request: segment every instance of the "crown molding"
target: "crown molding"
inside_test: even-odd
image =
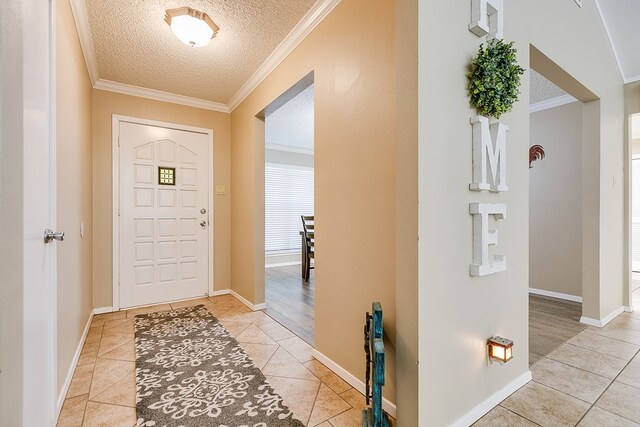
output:
[[[603,14],[600,7],[599,0],[595,0],[595,4],[600,21],[602,23],[609,45],[614,56],[615,61],[620,75],[623,81],[623,82],[627,83],[627,79],[625,77],[618,54],[616,49],[607,24]]]
[[[111,81],[100,79],[94,46],[91,36],[85,0],[69,0],[87,69],[94,88],[114,92],[156,100],[229,113],[239,105],[306,37],[342,0],[318,0],[256,71],[243,85],[227,104],[210,101]]]
[[[102,79],[100,79],[92,86],[96,89],[144,98],[160,101],[183,105],[225,113],[231,112],[226,104],[200,99],[157,90],[130,85]]]
[[[530,105],[529,111],[532,113],[552,108],[578,101],[577,99],[568,94],[566,95],[560,96],[536,103]]]
[[[99,78],[97,62],[89,25],[85,2],[84,0],[69,0],[78,35],[81,47],[91,82],[94,87]]]
[[[627,78],[625,79],[624,83],[626,84],[633,83],[639,81],[640,81],[640,75],[638,75],[633,77]]]
[[[266,142],[265,145],[265,149],[280,151],[311,155],[314,155],[314,150],[302,147],[274,143]]]
[[[229,110],[232,111],[254,91],[257,87],[306,37],[342,0],[318,0],[278,46],[261,65],[256,71],[244,84],[232,98],[228,103]]]

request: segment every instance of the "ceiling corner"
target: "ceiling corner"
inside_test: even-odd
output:
[[[90,31],[86,7],[84,0],[69,0],[79,39],[81,47],[91,82],[94,88],[99,79],[99,75],[96,57]]]
[[[609,46],[614,56],[617,68],[621,77],[623,82],[627,84],[627,80],[624,74],[620,61],[618,53],[616,49],[608,26],[601,9],[600,5],[599,0],[594,0],[597,12],[601,23],[603,27],[608,40]]]
[[[230,100],[227,105],[231,112],[251,94],[257,87],[306,37],[342,0],[318,0],[310,10],[305,15],[247,81],[243,85]]]

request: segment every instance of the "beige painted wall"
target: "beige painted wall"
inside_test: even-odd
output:
[[[56,19],[56,84],[57,196],[57,228],[65,231],[65,241],[58,245],[57,255],[58,289],[58,311],[57,357],[58,393],[62,390],[75,353],[92,310],[92,202],[91,93],[92,89],[80,45],[69,2],[65,0],[59,0],[57,4]],[[84,221],[84,237],[80,236],[80,223]]]
[[[472,171],[472,145],[469,119],[474,113],[469,106],[465,74],[469,60],[475,53],[481,40],[467,30],[471,18],[470,1],[452,2],[428,0],[419,9],[419,229],[420,425],[450,425],[496,393],[528,372],[528,313],[529,179],[528,158],[529,136],[529,75],[523,76],[520,101],[511,112],[500,119],[510,127],[508,138],[508,192],[499,194],[470,192],[468,188]],[[597,180],[593,199],[596,203],[595,258],[598,269],[595,281],[599,286],[591,297],[595,302],[588,316],[599,320],[622,305],[623,251],[623,186],[612,182],[622,183],[623,157],[622,131],[623,109],[622,82],[593,0],[586,0],[582,9],[571,2],[514,0],[505,3],[505,39],[516,42],[520,65],[529,69],[529,45],[534,45],[598,96],[601,100],[593,104],[602,124],[594,137],[599,144],[594,153],[598,168],[590,170]],[[472,257],[472,219],[468,209],[471,202],[507,203],[507,218],[499,223],[499,252],[508,258],[508,271],[480,278],[470,278],[468,267]],[[486,365],[486,339],[494,334],[515,340],[514,360],[505,365]]]
[[[230,288],[230,255],[229,251],[230,239],[230,142],[229,129],[230,115],[228,114],[93,89],[93,193],[100,196],[94,197],[93,206],[94,237],[93,246],[94,259],[93,268],[93,307],[112,307],[112,115],[115,114],[179,124],[213,129],[214,185],[225,185],[227,195],[216,195],[214,201],[214,290],[226,289]]]
[[[23,216],[23,126],[23,97],[22,88],[24,77],[22,70],[23,59],[22,46],[22,26],[23,6],[20,0],[0,1],[0,230],[3,240],[0,250],[0,371],[0,420],[7,425],[16,426],[22,425],[23,365],[23,313],[24,304],[23,291],[23,242],[24,237]]]
[[[530,246],[529,259],[529,287],[576,296],[582,296],[582,121],[583,107],[581,103],[576,102],[562,106],[533,113],[530,118],[530,137],[529,146],[538,144],[544,147],[546,157],[542,160],[534,162],[529,172],[529,202],[530,210],[529,233]]]
[[[311,71],[315,72],[315,179],[316,253],[315,286],[316,291],[315,348],[362,381],[364,372],[364,354],[362,348],[363,316],[373,301],[381,301],[384,312],[388,360],[385,396],[395,402],[395,191],[396,149],[395,138],[395,4],[389,1],[343,0],[332,12],[231,115],[232,148],[232,288],[250,301],[261,304],[264,300],[264,122],[255,117],[263,108]]]

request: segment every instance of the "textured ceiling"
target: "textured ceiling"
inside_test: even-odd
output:
[[[266,117],[265,126],[265,141],[267,148],[272,147],[284,150],[290,148],[296,151],[301,151],[313,152],[314,140],[314,86],[312,85],[299,94],[270,115]]]
[[[313,5],[316,0],[85,0],[90,29],[97,60],[99,76],[103,79],[217,102],[226,103],[251,76]],[[164,19],[166,9],[188,6],[207,13],[220,28],[218,34],[206,47],[194,48],[185,45],[176,38]]]
[[[535,70],[531,69],[530,90],[530,104],[534,104],[551,99],[567,95],[567,93],[538,73]]]

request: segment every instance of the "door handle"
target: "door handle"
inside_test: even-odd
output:
[[[46,229],[44,233],[44,241],[45,243],[49,243],[53,240],[62,241],[64,240],[64,235],[65,235],[64,231],[53,232],[52,230],[48,229]]]
[[[208,224],[206,220],[202,220],[204,221],[201,221],[200,225],[202,228],[206,228],[207,224]]]

